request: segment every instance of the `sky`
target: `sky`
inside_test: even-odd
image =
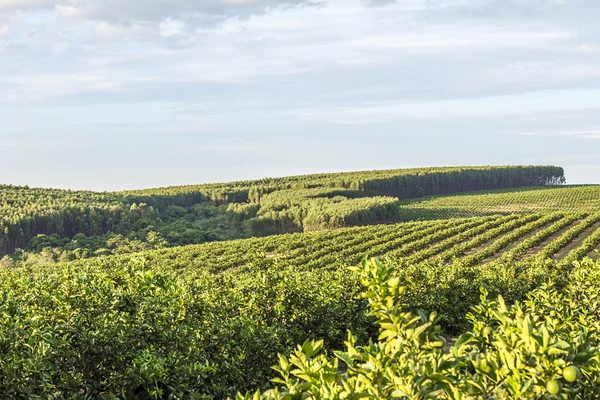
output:
[[[564,166],[568,183],[600,183],[600,0],[69,0],[0,0],[0,183],[78,189],[115,190],[227,181],[320,172],[449,165],[551,164]]]

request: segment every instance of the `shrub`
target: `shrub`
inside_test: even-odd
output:
[[[485,290],[481,290],[481,302],[466,316],[473,328],[460,336],[452,346],[447,346],[435,313],[415,315],[407,310],[402,298],[405,291],[391,264],[372,259],[363,261],[360,268],[361,282],[367,289],[363,296],[368,300],[372,315],[378,320],[380,340],[358,347],[356,338],[349,332],[345,351],[334,352],[335,358],[322,353],[323,341],[307,341],[288,358],[280,355],[279,365],[274,368],[281,376],[273,381],[280,386],[263,394],[238,394],[237,399],[358,399],[362,398],[399,399],[591,399],[600,397],[600,364],[598,348],[600,341],[600,280],[600,263],[587,260],[576,264],[569,283],[560,291],[550,283],[531,292],[525,301],[508,307],[500,295],[496,301],[489,299]]]

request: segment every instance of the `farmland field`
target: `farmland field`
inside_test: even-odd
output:
[[[401,301],[406,312],[435,312],[436,330],[431,337],[453,338],[479,326],[472,319],[473,307],[480,304],[481,287],[491,298],[501,294],[508,305],[545,293],[540,287],[551,281],[559,288],[575,288],[573,279],[595,271],[600,243],[600,186],[561,186],[562,169],[555,167],[483,168],[410,170],[321,175],[208,186],[196,186],[115,193],[69,192],[10,187],[3,187],[4,257],[0,271],[0,391],[12,398],[182,398],[218,399],[272,386],[273,366],[291,353],[296,344],[321,339],[327,351],[342,348],[352,330],[358,343],[380,339],[373,315],[368,309],[384,301],[381,287],[363,299],[359,294],[383,282],[385,287],[404,287],[388,300]],[[594,357],[579,365],[588,380],[597,378]],[[578,351],[596,341],[595,320],[588,324],[590,339]],[[353,268],[367,256],[380,258],[385,264],[362,262],[362,269]]]
[[[269,259],[297,268],[325,267],[331,262],[341,262],[349,265],[358,263],[365,255],[378,256],[400,257],[411,262],[459,260],[470,265],[479,264],[497,258],[509,260],[521,260],[541,255],[563,262],[571,258],[572,254],[593,251],[596,237],[600,242],[600,213],[566,213],[557,212],[545,214],[505,215],[498,214],[490,216],[367,226],[306,233],[290,234],[213,243],[160,250],[102,259],[103,263],[126,260],[143,257],[147,264],[160,265],[166,260],[176,268],[180,266],[194,267],[183,272],[195,273],[202,271],[216,273],[246,265],[258,254],[263,254]],[[595,239],[589,243],[584,243],[584,239]],[[569,253],[563,250],[570,247]]]
[[[570,185],[566,186],[554,186],[534,187],[459,194],[447,196],[437,196],[412,200],[401,201],[401,219],[408,220],[422,218],[448,218],[460,216],[478,216],[493,213],[522,213],[568,211],[583,211],[592,212],[600,210],[600,185],[589,185],[575,186]]]

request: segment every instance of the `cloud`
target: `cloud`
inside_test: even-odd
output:
[[[116,24],[103,21],[99,21],[95,26],[96,37],[102,40],[106,40],[110,41],[115,40],[121,40],[126,37],[142,31],[145,29],[142,25],[135,24],[125,25]]]
[[[513,0],[511,8],[493,0],[407,0],[391,2],[384,7],[371,7],[363,0],[327,0],[320,8],[315,1],[217,0],[194,2],[158,0],[118,2],[114,0],[60,0],[53,2],[3,2],[4,7],[37,6],[36,10],[20,11],[18,21],[0,30],[6,39],[0,45],[7,62],[0,66],[0,89],[6,94],[0,97],[0,103],[6,104],[17,99],[53,103],[167,101],[182,102],[204,102],[208,98],[252,99],[279,108],[352,106],[361,109],[368,103],[391,103],[401,108],[405,101],[432,101],[514,95],[543,90],[562,90],[597,87],[600,52],[593,52],[600,29],[581,16],[598,7],[577,1],[560,7],[548,0]],[[34,79],[35,75],[54,81],[50,83]]]
[[[516,132],[517,135],[526,136],[539,136],[539,133],[537,132]]]
[[[160,32],[161,36],[165,37],[180,36],[185,34],[185,22],[171,18],[167,18],[160,23]]]
[[[572,130],[566,130],[561,132],[561,134],[569,136],[574,136],[582,138],[585,138],[600,139],[600,127],[592,127],[592,128]]]
[[[47,0],[0,0],[0,10],[24,10],[38,8],[51,8],[53,4],[53,1]]]
[[[217,15],[226,17],[237,16],[246,16],[262,13],[269,9],[290,6],[299,6],[314,3],[313,0],[176,0],[129,0],[125,1],[119,0],[0,0],[0,10],[46,10],[57,9],[64,15],[92,20],[117,22],[132,21],[159,21],[167,17],[202,15]]]
[[[189,182],[221,163],[232,170],[262,165],[266,174],[281,166],[323,168],[325,159],[329,169],[351,168],[356,161],[343,156],[361,151],[365,168],[397,167],[399,150],[404,164],[442,163],[552,163],[560,156],[596,154],[592,145],[598,137],[600,93],[599,1],[569,0],[559,5],[553,0],[408,0],[386,1],[352,0],[229,0],[0,0],[0,133],[9,143],[15,136],[36,144],[48,136],[56,145],[46,152],[42,146],[2,152],[5,164],[28,165],[42,171],[61,160],[68,171],[80,171],[88,182],[91,166],[120,163],[122,168],[142,165],[150,156],[160,169],[168,165],[198,168]],[[23,183],[42,182],[48,185],[50,172],[25,178]],[[199,160],[184,152],[203,148],[205,152]],[[235,157],[211,156],[216,151],[235,152]],[[265,149],[269,156],[256,157],[257,149]],[[217,180],[228,180],[234,177],[228,172]],[[77,185],[65,177],[62,186]],[[430,142],[441,144],[432,153]],[[165,176],[165,184],[172,184],[172,177]],[[468,138],[469,147],[460,146]]]
[[[367,4],[372,7],[378,7],[385,6],[396,3],[396,0],[367,0]]]
[[[0,12],[0,38],[7,36],[11,28],[15,26],[22,18],[24,14],[21,12],[12,14],[8,14],[2,15]]]
[[[37,103],[45,100],[72,94],[118,92],[121,88],[121,84],[117,81],[105,76],[80,73],[73,73],[71,74],[49,74],[21,75],[18,80],[12,80],[0,76],[0,87],[9,88],[2,95],[0,99],[0,103],[9,104]]]

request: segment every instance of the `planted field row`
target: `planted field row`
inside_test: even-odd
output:
[[[341,347],[350,328],[363,343],[374,332],[365,302],[356,298],[361,289],[358,278],[345,267],[366,255],[394,254],[403,256],[396,261],[401,284],[408,287],[402,298],[411,310],[436,311],[447,334],[464,330],[466,312],[479,301],[479,287],[485,287],[493,297],[501,292],[510,303],[550,278],[559,281],[569,275],[570,267],[566,261],[555,263],[534,259],[511,263],[503,262],[502,254],[525,254],[533,248],[545,248],[569,232],[573,242],[561,241],[575,246],[566,259],[572,260],[593,250],[600,244],[600,229],[585,237],[572,233],[576,226],[593,228],[597,215],[558,213],[552,214],[505,215],[365,227],[205,244],[32,268],[0,269],[0,391],[13,398],[79,398],[115,397],[134,398],[190,398],[223,399],[239,390],[266,389],[274,372],[269,368],[277,361],[277,353],[289,353],[295,344],[310,338],[324,338],[327,350]],[[488,258],[500,254],[495,261]]]
[[[282,235],[223,242],[218,242],[119,256],[123,260],[140,257],[147,265],[166,264],[171,268],[194,274],[213,274],[247,265],[262,254],[279,263],[306,270],[337,264],[355,264],[365,255],[403,258],[413,263],[434,260],[438,262],[450,262],[455,259],[472,266],[497,259],[508,262],[518,261],[539,256],[553,257],[558,261],[564,258],[567,262],[581,255],[586,255],[595,249],[594,239],[599,233],[593,229],[600,228],[600,213],[551,213],[545,214],[492,215],[484,217],[416,222],[349,228],[329,231]],[[559,257],[561,249],[570,249]]]
[[[403,200],[400,207],[400,219],[406,221],[417,219],[431,219],[482,216],[498,213],[540,213],[563,212],[586,212],[591,213],[600,211],[600,185],[594,185],[570,186],[552,186],[497,190],[482,192],[464,193],[445,196],[437,196],[413,200]]]

